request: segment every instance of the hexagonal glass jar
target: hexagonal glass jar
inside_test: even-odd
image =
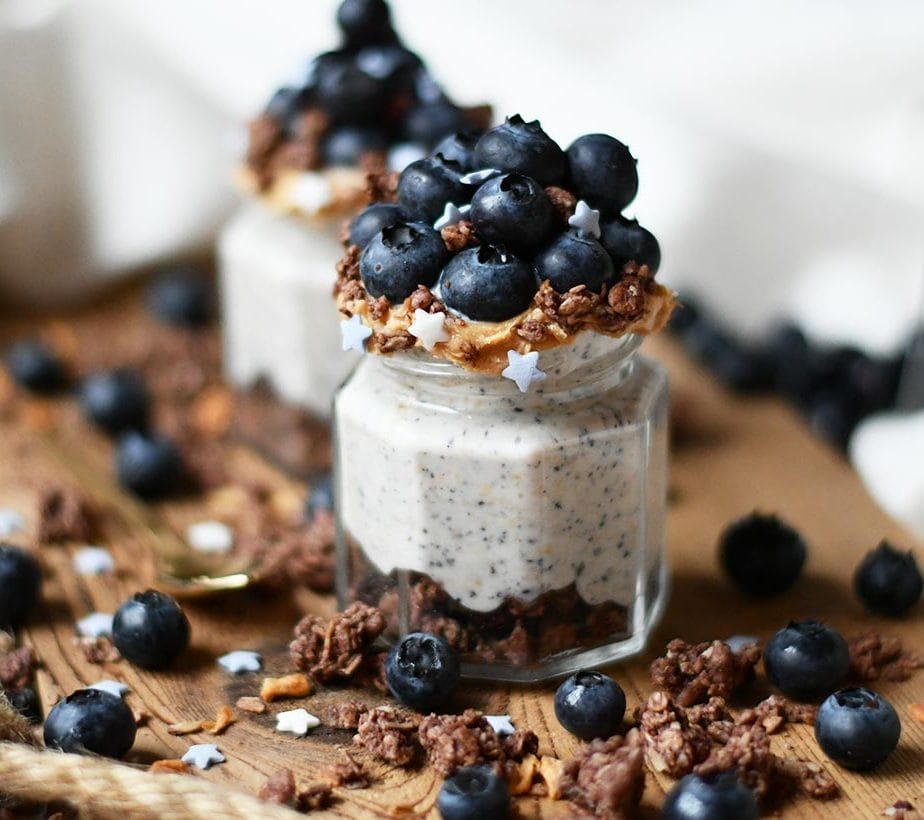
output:
[[[417,350],[388,357],[366,356],[334,401],[335,469],[338,507],[338,594],[342,606],[359,599],[385,610],[391,639],[417,629],[442,634],[461,652],[466,676],[530,683],[639,653],[665,604],[668,576],[663,548],[667,484],[667,378],[660,366],[635,355],[639,337],[613,338],[585,331],[572,345],[543,352],[538,363],[547,376],[524,394],[506,378],[469,372]]]

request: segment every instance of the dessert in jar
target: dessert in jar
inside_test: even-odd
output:
[[[472,143],[460,141],[410,165],[396,181],[394,201],[374,204],[355,219],[335,287],[344,341],[367,354],[334,399],[335,469],[338,504],[338,594],[343,605],[359,599],[385,610],[393,637],[415,629],[441,634],[461,652],[466,674],[502,680],[534,681],[639,652],[664,604],[668,574],[663,553],[667,456],[667,383],[662,368],[635,355],[643,335],[664,327],[674,304],[674,294],[655,281],[661,251],[652,233],[620,214],[638,190],[636,162],[622,142],[603,134],[584,135],[564,151],[535,123],[513,116]]]
[[[322,418],[329,417],[332,395],[356,361],[343,353],[335,315],[329,309],[330,271],[341,253],[340,236],[344,221],[370,200],[366,179],[425,155],[445,134],[486,127],[491,111],[485,107],[463,110],[450,101],[430,76],[419,57],[403,45],[391,25],[388,7],[382,0],[344,0],[337,14],[344,45],[313,60],[299,86],[278,89],[262,114],[250,124],[247,153],[237,179],[250,197],[221,234],[217,250],[223,309],[224,357],[227,378],[242,388],[264,379],[280,399],[306,408]]]

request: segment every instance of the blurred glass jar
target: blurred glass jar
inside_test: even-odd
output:
[[[486,679],[533,682],[639,653],[664,606],[668,580],[664,546],[667,476],[667,379],[661,367],[635,355],[641,339],[632,336],[616,339],[586,332],[572,345],[542,353],[541,366],[548,376],[523,395],[509,380],[468,372],[419,352],[365,358],[334,400],[335,469],[338,505],[338,593],[342,607],[357,599],[384,609],[392,639],[415,629],[441,634],[461,652],[465,674]]]

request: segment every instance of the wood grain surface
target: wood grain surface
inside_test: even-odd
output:
[[[702,641],[742,633],[766,638],[793,618],[819,617],[850,635],[871,629],[900,636],[908,647],[924,650],[924,606],[901,621],[885,621],[865,616],[851,591],[850,577],[861,556],[885,536],[911,548],[912,539],[875,506],[844,459],[810,434],[793,412],[777,400],[732,398],[686,360],[668,339],[646,342],[645,351],[668,365],[685,435],[673,449],[668,536],[674,583],[670,604],[645,656],[612,669],[633,707],[652,690],[647,665],[671,637]],[[96,666],[74,647],[74,621],[92,611],[113,612],[124,597],[152,583],[158,539],[176,538],[190,521],[209,516],[207,506],[195,499],[148,506],[126,496],[113,481],[111,444],[88,426],[71,398],[19,401],[17,411],[0,417],[0,506],[17,508],[31,518],[23,542],[34,548],[38,490],[46,483],[77,485],[104,510],[100,541],[115,554],[116,575],[77,577],[70,563],[79,543],[39,548],[45,572],[44,604],[23,635],[42,660],[37,683],[46,711],[61,695],[106,677],[122,680],[132,688],[127,701],[152,716],[139,735],[130,759],[139,763],[181,756],[190,743],[215,741],[210,735],[170,736],[168,723],[213,716],[218,708],[259,690],[260,675],[229,676],[216,665],[216,657],[235,648],[261,651],[269,674],[290,671],[286,650],[292,627],[303,611],[332,612],[333,599],[298,589],[286,595],[249,590],[184,603],[193,626],[192,648],[175,671],[146,673],[125,662]],[[895,704],[904,725],[900,748],[880,769],[868,775],[848,773],[825,761],[808,726],[796,726],[773,738],[774,748],[823,763],[839,783],[843,796],[828,804],[799,798],[782,809],[785,817],[874,818],[901,798],[924,810],[924,726],[910,718],[909,705],[924,702],[923,671],[909,682],[876,686]],[[238,712],[237,721],[217,741],[228,762],[194,775],[254,793],[279,768],[290,767],[306,783],[350,742],[351,732],[320,727],[304,739],[274,733],[274,712],[301,706],[322,715],[325,703],[347,696],[343,689],[326,689],[303,699],[272,704],[265,715]],[[790,593],[768,602],[752,602],[736,594],[718,571],[715,544],[727,522],[756,508],[779,513],[803,532],[811,549],[804,576]],[[381,765],[359,755],[375,775],[371,788],[337,792],[338,800],[329,811],[312,816],[373,817],[405,813],[431,817],[440,782],[426,769],[407,771]],[[469,683],[458,696],[459,706],[475,706],[490,714],[510,714],[517,726],[536,730],[542,752],[568,758],[578,743],[558,726],[552,707],[553,687],[515,688]],[[224,452],[231,477],[256,481],[301,497],[304,487],[242,445],[228,444]],[[516,805],[522,817],[569,817],[575,812],[568,803],[521,797]],[[671,779],[649,771],[642,816],[654,817]],[[128,328],[138,315],[137,296],[128,295],[120,306],[105,308],[111,324],[120,315]],[[19,335],[27,322],[0,323],[1,336]],[[96,313],[66,319],[93,327]],[[376,693],[348,693],[374,703],[382,699]],[[61,321],[41,328],[60,333]]]

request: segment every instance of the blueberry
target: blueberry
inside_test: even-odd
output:
[[[454,162],[438,156],[424,158],[412,163],[402,172],[398,186],[398,202],[406,212],[423,221],[432,224],[442,215],[446,203],[451,202],[458,206],[469,202],[475,189],[471,186],[463,184],[460,178],[463,174],[461,166]]]
[[[447,136],[442,139],[433,150],[433,154],[440,154],[445,159],[458,163],[462,170],[466,172],[476,170],[474,152],[476,143],[482,132],[475,130],[463,130]]]
[[[84,413],[97,425],[110,433],[117,433],[130,429],[143,429],[147,422],[150,403],[150,395],[140,375],[135,371],[123,369],[103,372],[91,375],[84,380],[80,389],[80,400]]]
[[[161,669],[170,664],[188,645],[190,637],[190,624],[174,597],[151,589],[135,594],[118,608],[113,619],[112,638],[121,655],[134,664],[145,669]]]
[[[407,216],[399,206],[389,203],[376,203],[369,206],[353,219],[349,228],[349,243],[364,248],[383,228],[399,223],[407,222]]]
[[[418,72],[423,68],[423,63],[417,55],[397,42],[367,46],[356,54],[356,65],[367,74],[386,82],[390,94],[413,94]]]
[[[70,753],[95,754],[116,759],[122,759],[131,748],[135,740],[136,726],[132,712],[119,696],[96,689],[82,689],[76,691],[55,705],[47,716],[44,729],[44,741],[46,746]]]
[[[608,738],[621,730],[626,707],[626,699],[622,688],[609,677],[597,671],[579,671],[564,681],[555,692],[554,705],[556,717],[564,728],[581,739]]]
[[[481,764],[462,768],[444,782],[437,799],[437,807],[442,820],[503,820],[508,816],[510,799],[508,787],[505,781],[498,776],[489,764]]]
[[[756,820],[759,815],[758,805],[754,793],[739,780],[735,772],[722,772],[716,775],[704,776],[689,774],[682,778],[667,796],[662,806],[660,817],[664,820]]]
[[[6,365],[13,380],[22,387],[37,393],[52,393],[62,388],[66,382],[64,366],[51,348],[39,340],[23,340],[12,345],[6,354]]]
[[[534,180],[516,173],[511,173],[488,180],[479,187],[472,198],[470,217],[480,237],[487,242],[506,248],[515,253],[532,256],[554,229],[556,221],[555,208],[542,187]]]
[[[467,118],[459,108],[447,100],[443,99],[433,102],[423,103],[412,108],[405,117],[404,126],[405,137],[410,141],[422,143],[426,145],[434,145],[447,135],[465,129],[468,124]]]
[[[778,595],[789,589],[799,577],[806,558],[807,550],[806,544],[797,531],[774,515],[765,515],[755,512],[730,524],[721,535],[719,541],[719,554],[721,565],[741,591],[755,597],[768,597]]]
[[[869,770],[883,762],[897,746],[901,732],[900,720],[893,706],[879,694],[861,687],[838,690],[826,698],[819,708],[815,722],[815,734],[817,742],[826,755],[842,767],[857,770]]]
[[[353,60],[342,60],[332,63],[319,75],[316,93],[318,104],[335,123],[377,123],[381,118],[387,98],[385,91],[385,81],[371,76],[358,67]]]
[[[558,185],[564,180],[566,169],[566,158],[564,152],[542,129],[539,121],[525,122],[519,114],[510,117],[502,124],[486,132],[478,141],[475,148],[475,161],[479,168],[493,168],[508,172],[517,172],[534,179],[543,186]]]
[[[118,479],[121,485],[142,498],[149,499],[161,498],[174,492],[182,481],[183,471],[182,461],[178,450],[172,442],[165,438],[156,434],[146,434],[133,431],[121,436],[117,446],[115,459]]]
[[[307,521],[311,522],[319,511],[332,512],[334,508],[334,496],[333,483],[331,474],[327,473],[312,483],[305,502],[305,516]]]
[[[766,347],[772,361],[775,388],[787,398],[801,404],[809,394],[816,380],[812,369],[809,365],[811,354],[811,346],[799,327],[787,323],[774,328],[769,335]]]
[[[147,301],[148,309],[161,320],[172,325],[196,328],[206,324],[211,317],[213,296],[211,287],[204,279],[199,269],[192,266],[182,266],[166,269],[147,289]]]
[[[692,297],[686,295],[681,297],[678,305],[671,316],[668,327],[671,332],[681,337],[689,330],[690,330],[701,320],[701,310],[698,304]]]
[[[460,668],[458,656],[445,640],[433,634],[417,632],[407,635],[390,650],[386,659],[385,674],[387,685],[393,696],[403,705],[421,712],[434,711],[448,702],[460,679]]]
[[[855,572],[853,582],[855,592],[870,612],[891,617],[900,617],[920,600],[924,586],[924,579],[912,552],[902,552],[884,540],[877,548],[866,555]]]
[[[38,562],[30,553],[11,545],[0,543],[0,629],[7,627],[16,628],[25,622],[30,612],[39,599],[42,576]]]
[[[286,138],[293,138],[296,134],[298,117],[315,102],[315,92],[313,88],[299,88],[285,87],[277,90],[273,95],[265,108],[265,113],[273,117],[280,125]]]
[[[34,689],[30,687],[23,687],[6,693],[11,706],[31,723],[35,724],[41,722],[42,718],[41,709],[37,695]]]
[[[661,253],[659,244],[654,235],[635,220],[630,220],[620,216],[612,220],[601,223],[600,242],[610,255],[618,272],[629,262],[634,262],[640,266],[647,265],[652,274],[656,273],[660,265]]]
[[[835,689],[847,674],[849,667],[849,653],[846,641],[837,631],[815,620],[808,620],[800,622],[792,622],[769,639],[764,652],[764,665],[768,679],[788,697],[802,701],[818,700]]]
[[[441,297],[446,306],[473,321],[503,321],[519,314],[528,307],[536,293],[538,285],[534,269],[526,261],[486,245],[482,245],[464,250],[452,258],[441,274],[439,282]]]
[[[573,230],[562,234],[535,257],[534,264],[540,281],[549,280],[553,288],[561,294],[578,285],[586,285],[592,292],[599,292],[604,284],[610,284],[614,279],[614,268],[611,258],[599,242],[592,238],[580,236]]]
[[[388,141],[386,135],[377,128],[361,126],[341,126],[330,131],[325,137],[322,148],[324,164],[328,166],[355,166],[359,164],[363,155],[372,152],[384,152],[387,148]]]
[[[859,406],[859,397],[845,385],[841,387],[828,387],[820,389],[806,400],[804,411],[809,425],[814,433],[844,451],[854,429],[861,418],[862,412]]]
[[[681,336],[682,345],[692,357],[704,364],[718,380],[736,392],[750,392],[766,388],[772,382],[772,368],[763,349],[751,346],[738,340],[704,316],[700,316],[696,322],[685,330]]]
[[[382,0],[343,0],[338,9],[336,19],[348,46],[354,47],[394,40],[395,36],[391,23],[389,6]]]
[[[587,134],[575,140],[567,150],[568,167],[574,193],[607,216],[617,216],[634,198],[638,189],[638,177],[635,159],[624,144],[612,137],[604,134]]]
[[[449,255],[440,233],[424,223],[400,222],[386,227],[368,242],[360,258],[360,274],[367,291],[374,297],[384,296],[394,304],[399,304],[420,285],[431,286],[435,283]]]

